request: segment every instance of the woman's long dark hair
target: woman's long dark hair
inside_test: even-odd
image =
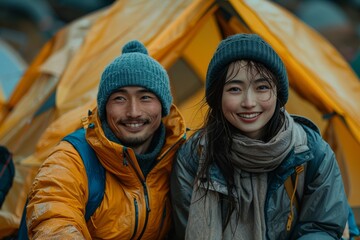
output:
[[[222,107],[222,98],[224,85],[226,81],[227,76],[235,76],[237,72],[228,73],[229,65],[219,73],[217,81],[209,86],[208,93],[205,100],[209,108],[208,109],[204,124],[202,128],[202,135],[206,134],[206,150],[204,162],[199,169],[198,178],[203,178],[205,175],[208,180],[209,178],[209,170],[211,165],[216,164],[224,177],[227,185],[228,195],[224,197],[223,201],[226,201],[228,205],[227,211],[224,217],[225,219],[223,229],[224,230],[229,222],[231,214],[235,209],[235,197],[231,194],[235,188],[234,177],[234,167],[229,157],[233,142],[232,135],[236,128],[234,127],[228,122],[223,114]],[[274,114],[264,128],[263,134],[260,140],[267,142],[278,132],[284,121],[284,112],[280,110],[284,105],[277,100]],[[256,76],[253,74],[258,74],[273,83],[278,90],[278,81],[272,72],[261,63],[250,61],[245,61],[245,64],[241,66],[247,69],[249,76]],[[208,185],[204,188],[208,189]]]

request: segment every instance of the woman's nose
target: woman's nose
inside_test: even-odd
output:
[[[246,108],[250,108],[255,106],[256,104],[256,94],[255,94],[249,89],[243,93],[241,101],[241,106]]]

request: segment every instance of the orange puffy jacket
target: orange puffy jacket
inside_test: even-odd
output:
[[[163,239],[167,235],[171,224],[169,190],[169,178],[174,156],[178,148],[185,139],[186,128],[183,118],[173,104],[170,114],[162,120],[166,128],[166,140],[155,165],[145,179],[135,157],[133,150],[110,141],[104,135],[97,113],[88,117],[88,123],[94,123],[95,128],[87,128],[86,138],[96,153],[99,160],[106,170],[106,176],[105,191],[103,200],[88,222],[85,222],[84,215],[88,196],[87,177],[83,162],[79,155],[70,143],[63,141],[58,144],[52,153],[44,162],[36,176],[29,194],[29,203],[27,209],[27,224],[30,238],[43,239],[139,239]]]

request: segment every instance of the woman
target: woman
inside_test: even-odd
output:
[[[316,126],[306,118],[290,116],[284,108],[288,98],[288,79],[284,63],[268,43],[255,34],[238,34],[223,40],[218,47],[209,65],[206,80],[206,102],[209,106],[208,113],[204,126],[193,135],[179,150],[172,174],[171,187],[176,234],[177,238],[196,239],[296,239],[302,237],[309,239],[331,239],[340,238],[346,224],[349,209],[339,168],[333,152],[327,143],[322,139]],[[295,185],[290,195],[285,186],[288,178]]]

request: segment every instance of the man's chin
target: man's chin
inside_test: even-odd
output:
[[[121,141],[124,146],[132,148],[136,148],[144,144],[145,142],[145,140],[141,138],[129,138],[125,139],[122,139]]]

